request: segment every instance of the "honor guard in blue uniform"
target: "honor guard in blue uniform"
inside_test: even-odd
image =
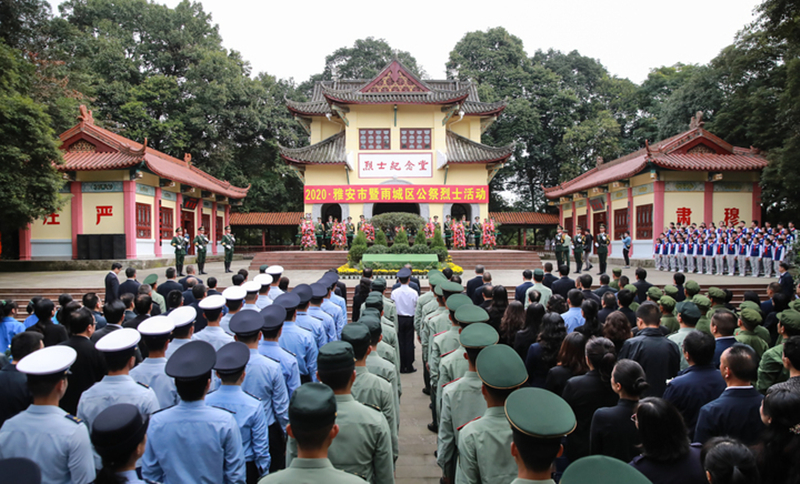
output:
[[[346,311],[342,311],[341,307],[331,299],[333,294],[333,289],[336,283],[329,278],[326,273],[317,283],[323,285],[327,290],[326,294],[321,304],[321,309],[330,315],[335,320],[334,340],[340,339],[341,330],[347,322],[347,316]]]
[[[29,388],[34,401],[26,410],[7,420],[0,429],[0,459],[17,458],[22,457],[32,459],[41,469],[43,481],[48,483],[87,484],[95,481],[96,475],[92,447],[87,426],[79,419],[59,408],[58,404],[67,387],[67,371],[77,358],[77,352],[69,346],[57,345],[35,351],[17,362],[17,370],[27,375]]]
[[[171,333],[174,328],[174,324],[167,316],[155,316],[147,319],[141,323],[137,329],[142,337],[142,342],[148,347],[149,353],[148,357],[130,371],[130,375],[135,381],[148,386],[155,392],[160,408],[165,408],[179,403],[174,380],[166,374],[165,369],[167,361],[165,354]]]
[[[136,358],[135,353],[141,336],[137,330],[130,328],[124,328],[108,334],[99,340],[95,346],[104,355],[108,370],[108,374],[82,394],[78,403],[77,413],[79,418],[83,420],[91,431],[94,420],[101,411],[116,403],[129,403],[135,405],[143,415],[150,415],[161,408],[155,392],[146,385],[138,382],[130,376],[130,370],[134,367]]]
[[[217,390],[208,394],[205,401],[207,405],[228,410],[233,413],[241,431],[242,443],[246,464],[247,484],[256,484],[260,477],[269,473],[271,457],[269,449],[268,428],[262,406],[258,398],[243,391],[241,386],[245,378],[244,371],[250,357],[250,351],[246,344],[239,342],[231,342],[217,351],[216,363],[214,369],[223,383]]]
[[[300,373],[301,382],[316,381],[317,359],[318,350],[312,332],[296,324],[296,309],[300,304],[300,297],[293,293],[286,293],[275,299],[274,303],[283,307],[287,312],[279,342],[281,347],[295,354],[297,360]]]
[[[233,335],[233,333],[230,329],[230,319],[243,308],[244,300],[247,295],[246,290],[240,286],[230,286],[223,291],[222,295],[226,300],[226,306],[228,310],[227,314],[224,315],[220,321],[220,327],[228,334]]]
[[[9,458],[7,459],[0,459],[0,475],[7,476],[14,476],[15,483],[20,484],[41,484],[42,480],[42,475],[40,467],[32,460],[25,458]]]
[[[233,414],[229,411],[205,405],[204,400],[210,385],[211,371],[216,362],[216,353],[211,345],[202,341],[191,341],[180,348],[167,360],[166,373],[175,379],[180,401],[177,405],[158,411],[150,417],[145,453],[142,459],[142,474],[144,478],[166,484],[195,483],[244,483],[246,474],[241,434]]]
[[[197,310],[192,306],[181,306],[171,311],[168,315],[175,327],[172,334],[172,339],[165,353],[166,358],[169,359],[177,350],[177,349],[193,340],[194,332],[194,323],[197,317]]]
[[[272,304],[272,299],[270,299],[268,295],[273,279],[271,275],[267,274],[258,274],[253,280],[253,282],[259,283],[261,287],[259,291],[258,297],[255,304],[260,310]]]
[[[307,312],[309,315],[322,321],[322,325],[326,333],[326,342],[337,340],[337,328],[336,323],[333,317],[322,309],[322,305],[328,294],[328,289],[322,284],[318,283],[314,283],[310,285],[312,291],[312,295]]]
[[[242,310],[249,310],[258,311],[260,310],[257,304],[257,299],[261,286],[258,282],[254,281],[249,281],[244,283],[241,287],[247,292]]]
[[[91,434],[91,439],[95,450],[102,460],[101,475],[108,476],[112,475],[122,482],[129,484],[151,484],[153,481],[139,479],[136,470],[136,463],[142,456],[145,448],[141,445],[145,438],[149,422],[149,417],[142,414],[135,405],[124,403],[118,403],[107,408],[98,414],[94,422]]]
[[[291,291],[300,298],[300,304],[297,309],[296,314],[296,323],[301,327],[307,329],[312,332],[318,349],[328,342],[327,334],[323,328],[322,321],[308,314],[308,308],[313,292],[309,284],[299,284]]]
[[[222,309],[226,302],[225,298],[221,295],[212,295],[205,298],[198,303],[199,308],[202,310],[207,321],[207,326],[201,331],[194,335],[195,340],[205,341],[212,345],[217,351],[225,345],[234,341],[233,337],[229,335],[220,327],[220,323],[222,316]]]
[[[288,395],[290,399],[294,392],[301,384],[298,363],[295,355],[289,351],[280,346],[279,340],[286,315],[286,310],[282,307],[278,305],[263,309],[260,313],[263,319],[263,325],[261,329],[262,334],[262,338],[258,346],[259,353],[273,360],[279,361],[284,379],[287,387]]]
[[[273,301],[279,296],[285,292],[278,287],[280,279],[284,271],[283,267],[278,265],[274,265],[267,267],[265,273],[272,277],[272,281],[268,295],[269,299]]]
[[[236,335],[236,339],[248,346],[250,355],[245,371],[245,378],[241,388],[260,399],[264,410],[269,433],[270,451],[272,459],[270,472],[277,471],[285,467],[283,455],[284,445],[284,430],[288,420],[288,393],[279,362],[258,353],[258,345],[264,320],[263,316],[259,312],[242,311],[231,319],[231,329]]]

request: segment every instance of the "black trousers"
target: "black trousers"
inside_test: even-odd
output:
[[[400,358],[400,368],[401,372],[406,372],[411,370],[414,360],[414,317],[398,315],[398,339]]]
[[[627,248],[623,248],[623,255],[625,262],[625,266],[629,266],[630,265],[629,256],[629,249]]]
[[[260,473],[258,467],[254,461],[246,461],[246,484],[256,484],[260,478]]]
[[[268,427],[269,449],[271,458],[270,469],[270,474],[284,469],[286,465],[285,452],[286,454],[286,443],[285,436],[281,427],[280,423],[276,421]]]

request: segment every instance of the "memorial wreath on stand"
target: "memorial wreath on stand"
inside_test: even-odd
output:
[[[374,226],[369,222],[365,222],[362,226],[362,230],[364,233],[368,242],[370,243],[374,243],[375,239],[375,233]]]
[[[466,238],[465,229],[463,223],[459,221],[452,226],[453,238],[453,248],[457,250],[464,249],[466,248]]]
[[[343,222],[338,222],[333,225],[331,243],[334,247],[335,250],[347,250],[346,226]]]
[[[426,239],[431,239],[434,237],[435,229],[435,225],[430,217],[429,220],[425,225],[423,231],[424,229],[424,234]]]
[[[484,220],[483,229],[483,233],[482,244],[484,249],[489,250],[494,250],[496,247],[496,243],[495,224],[494,220],[490,218],[488,221]]]
[[[304,250],[315,250],[317,244],[315,231],[315,227],[313,222],[309,220],[304,220],[301,224],[301,245]]]

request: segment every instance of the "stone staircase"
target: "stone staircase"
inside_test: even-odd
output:
[[[498,270],[519,270],[520,274],[523,270],[528,269],[532,270],[543,267],[541,260],[536,252],[532,251],[510,250],[506,249],[490,250],[451,250],[450,254],[455,264],[461,266],[464,270],[465,274],[470,275],[478,264],[483,265],[487,271]]]

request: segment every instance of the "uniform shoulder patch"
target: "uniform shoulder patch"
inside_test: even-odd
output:
[[[135,382],[145,388],[149,389],[150,388],[147,384],[140,382],[136,381],[138,382]]]
[[[458,348],[452,350],[442,354],[439,356],[443,357],[455,352]]]
[[[459,378],[455,379],[442,385],[442,388],[446,387],[448,385],[461,379],[462,378]]]
[[[280,348],[284,351],[289,354],[293,357],[296,357],[296,354],[284,348]]]
[[[379,412],[381,412],[381,408],[373,404],[367,403],[362,403],[363,405],[367,407],[375,410]]]
[[[166,407],[165,407],[158,410],[152,413],[151,415],[154,415],[165,410],[175,407],[177,405],[171,405]]]
[[[267,355],[261,355],[268,359],[277,363],[280,363],[280,360]]]
[[[244,391],[244,393],[255,399],[259,401],[261,401],[261,399],[255,395],[246,391]]]
[[[311,332],[311,330],[307,328],[303,327],[299,325],[296,326],[306,331]]]
[[[65,417],[66,418],[69,420],[70,420],[77,424],[83,423],[83,420],[75,416],[70,414],[66,414]]]
[[[480,416],[477,417],[469,421],[457,428],[457,430],[461,430],[467,425],[471,423],[480,419],[482,417]]]
[[[236,413],[236,412],[220,406],[212,405],[212,407],[222,410],[223,410],[230,413],[235,415]]]

